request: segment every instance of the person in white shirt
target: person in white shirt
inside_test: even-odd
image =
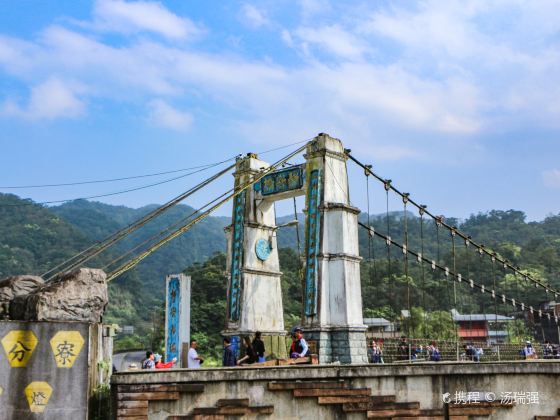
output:
[[[187,367],[190,368],[200,368],[201,363],[205,360],[202,357],[198,356],[198,354],[196,350],[197,346],[197,341],[195,340],[191,340],[190,344],[190,348],[188,352],[188,360]]]

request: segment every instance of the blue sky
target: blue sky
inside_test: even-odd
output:
[[[178,169],[217,161],[248,151],[261,151],[306,139],[324,131],[341,139],[358,157],[435,212],[463,218],[481,211],[512,208],[525,211],[532,221],[560,212],[560,1],[490,1],[354,2],[312,0],[290,1],[130,1],[114,0],[80,1],[0,0],[0,161],[1,187],[101,179]],[[0,189],[39,201],[46,201],[101,194],[164,180],[166,176],[125,182],[45,189]],[[163,202],[201,179],[192,177],[139,191],[101,199],[107,203],[135,206]],[[358,170],[351,169],[352,202],[365,210],[364,181]],[[188,203],[198,204],[225,188],[224,182]],[[383,210],[382,190],[373,188],[373,211]],[[288,149],[262,156],[266,161],[278,158]]]

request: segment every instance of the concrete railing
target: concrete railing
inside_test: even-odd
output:
[[[560,404],[558,397],[560,386],[560,362],[539,360],[489,363],[460,363],[456,362],[367,365],[334,365],[270,367],[253,368],[179,369],[128,372],[115,374],[112,379],[112,391],[116,412],[128,413],[132,406],[141,407],[143,418],[150,420],[197,418],[196,414],[259,413],[266,418],[312,418],[331,419],[340,418],[341,414],[352,411],[352,418],[368,418],[410,416],[442,416],[445,399],[451,400],[450,411],[455,414],[484,415],[480,418],[503,419],[518,419],[557,415]],[[457,395],[475,395],[480,399],[468,404],[452,404]],[[520,399],[512,402],[500,401],[506,395],[517,395]],[[525,398],[531,393],[532,399]]]

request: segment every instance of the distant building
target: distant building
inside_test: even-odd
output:
[[[135,331],[135,330],[134,326],[128,325],[124,326],[123,326],[122,330],[122,334],[127,335],[133,335]]]
[[[515,318],[502,315],[490,314],[461,314],[453,308],[451,312],[455,323],[459,325],[458,334],[461,339],[465,341],[482,342],[489,344],[503,343],[507,341],[508,332],[504,327],[505,323],[513,321]]]
[[[367,327],[366,336],[368,339],[373,337],[390,338],[394,338],[399,336],[397,330],[396,325],[388,320],[384,318],[364,318],[363,322]]]

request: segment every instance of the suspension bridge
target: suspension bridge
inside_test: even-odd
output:
[[[290,145],[295,149],[271,164],[250,153],[206,167],[216,172],[136,221],[41,274],[49,282],[84,265],[180,203],[231,173],[235,183],[184,217],[103,264],[109,282],[114,280],[230,202],[232,206],[232,222],[227,228],[227,303],[224,327],[220,334],[231,339],[235,351],[241,351],[240,338],[260,330],[274,348],[284,348],[287,328],[284,322],[275,202],[292,198],[297,219],[296,197],[305,197],[303,237],[300,245],[299,220],[296,225],[302,277],[301,324],[320,366],[290,366],[283,370],[280,362],[247,369],[213,369],[118,373],[112,377],[113,407],[116,418],[141,419],[225,418],[229,416],[273,415],[277,418],[299,418],[312,415],[330,419],[365,415],[369,418],[444,418],[466,419],[471,417],[518,418],[540,412],[557,414],[556,392],[560,369],[554,359],[530,364],[505,360],[507,356],[492,358],[493,363],[466,364],[460,360],[460,343],[477,336],[468,330],[481,319],[479,312],[496,325],[504,319],[517,319],[558,329],[558,313],[538,305],[543,301],[557,299],[560,291],[473,238],[392,183],[352,151],[344,148],[341,141],[322,133],[311,140]],[[432,340],[433,326],[429,330],[430,312],[438,309],[448,314],[455,349],[438,364],[411,364],[413,347],[408,343],[408,356],[399,361],[388,355],[385,366],[368,365],[363,303],[368,299],[368,307],[387,306],[388,312],[400,317],[401,325],[387,340],[387,352],[401,333],[418,340]],[[546,384],[541,407],[514,407],[520,403],[496,399],[496,392],[510,392],[503,386],[508,383],[514,392],[539,392],[539,381]],[[439,397],[463,391],[477,394],[479,401],[452,405]],[[167,359],[181,355],[181,343],[173,333],[166,337]],[[349,186],[348,165],[356,165],[363,173],[363,184]],[[177,328],[183,322],[179,313],[166,313],[167,329]],[[357,209],[350,201],[351,194],[365,194],[367,209]],[[372,216],[370,204],[385,203],[385,215]],[[317,398],[315,405],[299,403],[297,398]],[[366,240],[367,255],[360,254],[360,240]],[[390,208],[390,202],[396,198],[401,208]],[[455,327],[456,318],[467,322],[460,328]]]
[[[390,301],[396,314],[403,310],[409,318],[414,307],[430,309],[430,289],[427,284],[437,284],[437,288],[445,291],[438,309],[463,310],[468,315],[474,312],[478,301],[480,310],[494,314],[496,323],[500,314],[554,327],[558,327],[558,313],[538,307],[540,302],[557,299],[559,291],[541,279],[536,278],[456,227],[415,199],[412,194],[400,191],[391,180],[375,172],[372,166],[359,160],[356,154],[337,143],[317,158],[309,157],[320,139],[331,139],[326,135],[319,135],[315,140],[305,143],[272,164],[261,162],[255,154],[237,157],[234,163],[227,160],[199,170],[205,170],[220,165],[225,167],[128,226],[42,274],[48,281],[87,263],[173,207],[235,170],[236,184],[179,220],[106,263],[102,268],[108,272],[108,282],[119,277],[170,241],[187,231],[229,202],[234,202],[231,230],[241,241],[229,240],[228,245],[228,321],[231,325],[225,329],[234,337],[260,330],[284,334],[283,320],[271,320],[266,311],[283,312],[278,285],[280,281],[278,256],[275,250],[276,225],[274,201],[293,197],[305,195],[306,202],[304,276],[302,323],[311,331],[323,322],[336,308],[326,308],[323,315],[317,315],[322,277],[329,273],[329,264],[334,267],[333,258],[353,273],[343,273],[342,280],[353,282],[345,285],[354,287],[346,305],[361,309],[361,283],[369,285],[368,292],[375,296],[363,296],[381,302]],[[359,209],[351,208],[346,163],[356,165],[363,170],[366,185],[353,186],[352,195],[366,194],[365,217],[358,218]],[[244,283],[251,275],[248,271],[252,263],[260,271],[252,281],[261,281],[264,275],[276,289],[266,289],[262,298],[269,303],[257,314],[254,309],[263,302],[253,297],[251,303],[241,296],[243,290],[259,288]],[[384,192],[375,195],[375,200],[386,202],[386,214],[371,221],[370,203],[376,187]],[[251,257],[256,240],[264,238],[272,255],[265,260]],[[356,242],[350,253],[347,249],[329,250],[325,238],[330,235],[343,243]],[[367,237],[367,255],[359,255],[358,233],[353,231],[356,225]],[[401,332],[413,338],[416,333],[427,339],[425,326],[415,330],[410,320]],[[344,214],[355,221],[346,222],[326,220],[334,214]],[[355,319],[345,320],[347,327],[363,325],[360,313]],[[295,165],[289,163],[307,150],[306,163]],[[401,209],[389,208],[391,195],[403,204]],[[240,319],[240,314],[248,305],[254,319]],[[431,235],[430,244],[436,243],[436,249],[426,249],[426,238]],[[530,296],[525,292],[529,286],[535,289]],[[490,271],[481,269],[485,264],[491,266]],[[258,227],[242,227],[251,223]]]

